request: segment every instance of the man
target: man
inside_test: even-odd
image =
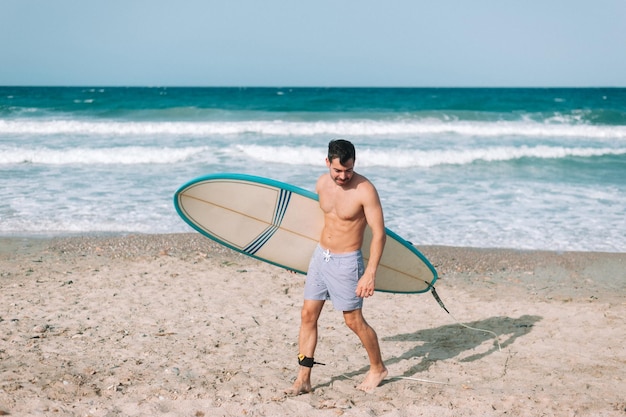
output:
[[[326,299],[330,299],[336,309],[343,311],[344,320],[348,327],[356,333],[366,350],[370,363],[370,370],[358,388],[364,391],[370,391],[377,387],[388,374],[382,359],[377,335],[362,316],[363,299],[374,295],[376,272],[382,254],[386,238],[382,208],[377,191],[368,179],[354,171],[355,149],[349,141],[340,139],[329,142],[326,164],[330,175],[324,174],[317,180],[316,187],[320,206],[324,214],[324,224],[317,249],[312,257],[305,285],[299,337],[299,352],[298,359],[300,366],[296,381],[287,393],[295,395],[311,392],[311,373],[317,341],[318,319]],[[364,231],[367,225],[372,229],[369,261],[365,271],[361,253]]]

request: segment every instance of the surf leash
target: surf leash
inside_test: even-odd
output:
[[[438,294],[435,288],[430,282],[424,281],[427,285],[429,287],[430,291],[434,298],[437,302],[448,315],[458,324],[468,329],[481,332],[492,334],[498,347],[498,351],[501,351],[501,345],[499,341],[499,336],[494,332],[490,330],[483,329],[472,327],[460,322],[459,320],[454,317],[446,307],[441,299]]]

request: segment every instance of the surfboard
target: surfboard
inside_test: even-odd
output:
[[[300,273],[306,274],[311,256],[318,243],[323,225],[323,212],[319,206],[317,193],[271,179],[251,175],[231,173],[219,173],[196,178],[181,186],[174,195],[174,204],[177,212],[184,221],[201,234],[231,249],[277,266]],[[425,256],[412,245],[394,232],[386,228],[387,241],[377,270],[376,291],[397,293],[421,293],[433,288],[438,273]],[[369,247],[372,235],[371,230],[367,226],[362,247],[364,262],[369,260]]]

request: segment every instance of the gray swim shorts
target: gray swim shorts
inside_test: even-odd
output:
[[[310,300],[331,300],[335,309],[342,311],[351,311],[362,307],[363,299],[355,294],[358,281],[364,272],[364,264],[361,251],[338,254],[325,250],[318,245],[311,259],[305,285],[304,298]]]

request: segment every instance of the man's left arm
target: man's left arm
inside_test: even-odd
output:
[[[357,296],[362,297],[368,297],[374,294],[376,273],[383,252],[386,239],[383,211],[377,191],[371,184],[371,188],[366,195],[363,207],[367,223],[372,231],[372,239],[370,245],[370,250],[368,264],[366,269],[357,287]]]

